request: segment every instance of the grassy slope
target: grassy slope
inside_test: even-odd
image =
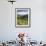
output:
[[[26,17],[21,16],[17,16],[17,25],[28,25],[28,18]]]

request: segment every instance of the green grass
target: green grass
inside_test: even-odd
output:
[[[21,16],[17,16],[17,25],[28,25],[28,18],[22,18]]]

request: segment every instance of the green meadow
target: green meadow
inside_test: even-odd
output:
[[[28,25],[28,15],[17,15],[17,25]]]

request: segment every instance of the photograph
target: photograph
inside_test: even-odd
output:
[[[16,8],[15,12],[16,10],[15,19],[16,20],[15,22],[16,24],[15,23],[16,27],[29,27],[30,25],[30,15],[31,17],[30,12],[30,8]]]

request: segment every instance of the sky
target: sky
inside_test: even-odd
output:
[[[23,15],[28,14],[28,10],[17,10],[17,14]]]

